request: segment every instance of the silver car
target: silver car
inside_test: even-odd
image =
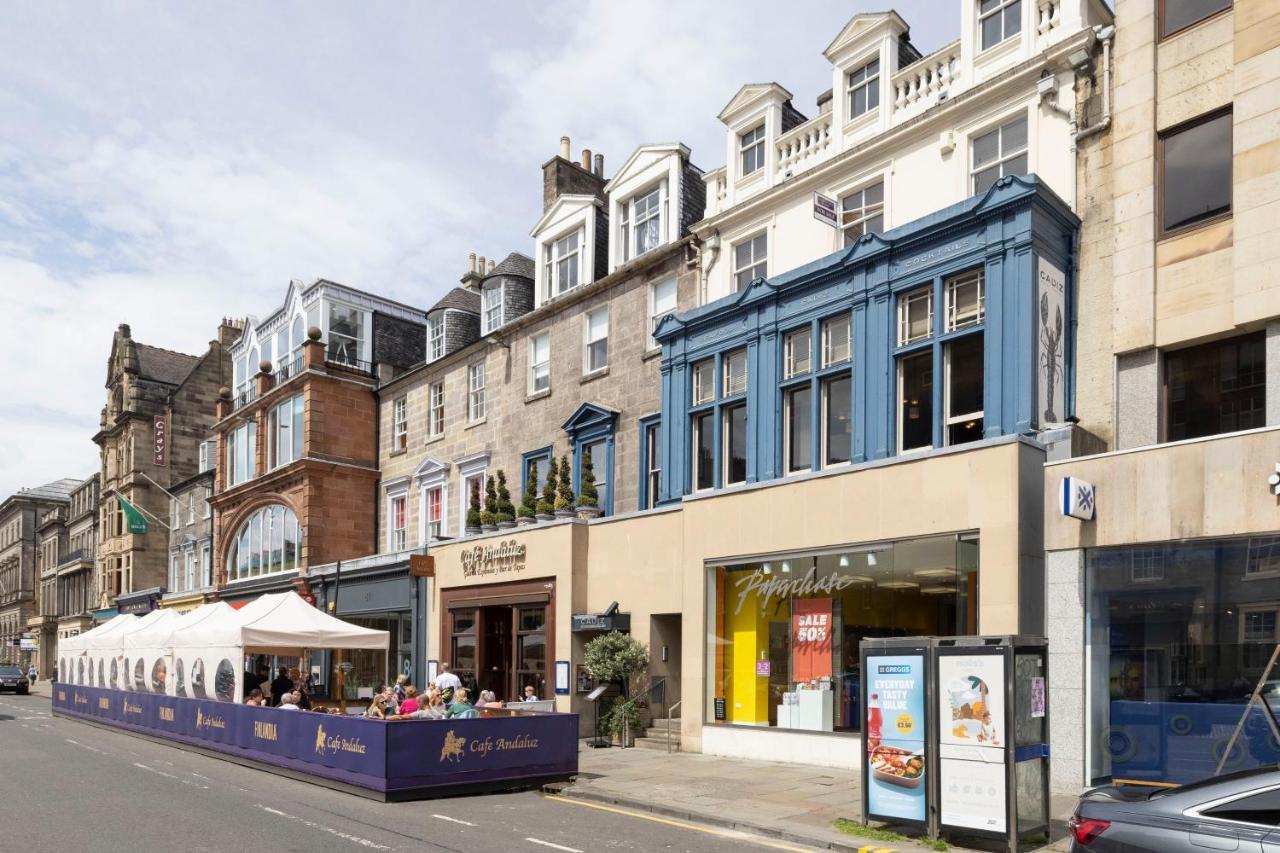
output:
[[[1118,851],[1161,853],[1228,851],[1240,853],[1280,853],[1280,766],[1269,766],[1228,774],[1176,788],[1149,789],[1102,787],[1084,793],[1069,824],[1072,835],[1072,850],[1081,853],[1108,853]]]

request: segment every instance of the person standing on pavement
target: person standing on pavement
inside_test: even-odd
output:
[[[34,663],[30,665],[28,672],[28,679],[31,684],[35,684],[38,679],[38,668]]]
[[[444,662],[440,664],[440,671],[433,683],[439,691],[446,706],[452,705],[456,693],[462,686],[459,678],[451,671],[449,663]]]

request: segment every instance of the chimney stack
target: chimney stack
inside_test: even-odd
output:
[[[596,156],[593,172],[592,150],[583,148],[577,161],[570,159],[570,137],[562,136],[559,156],[554,156],[543,164],[543,213],[550,209],[557,199],[566,194],[589,195],[604,201],[603,156]],[[482,263],[479,270],[483,274],[485,267]]]
[[[469,272],[474,273],[476,272],[477,258],[477,254],[473,252],[469,254]]]
[[[569,136],[562,136],[560,139],[560,157],[566,160],[569,160],[571,156],[571,141]]]
[[[591,172],[591,149],[583,148],[581,154],[581,161],[580,165],[584,171]]]
[[[594,174],[599,177],[603,177],[604,161],[604,156],[598,153],[594,155]]]
[[[482,255],[478,255],[478,265],[477,272],[483,276],[484,274],[486,263],[486,258]]]
[[[473,251],[468,257],[468,270],[461,278],[461,283],[466,289],[478,292],[480,288],[480,284],[484,275],[485,259]]]

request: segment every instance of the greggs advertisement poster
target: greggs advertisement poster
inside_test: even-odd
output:
[[[864,737],[867,753],[867,815],[878,819],[922,822],[926,821],[925,740],[926,734],[924,657],[920,655],[870,656],[866,657],[866,721]]]

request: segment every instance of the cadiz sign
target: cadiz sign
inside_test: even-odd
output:
[[[523,571],[526,567],[525,558],[526,546],[514,540],[507,540],[494,545],[485,546],[477,545],[461,552],[463,577],[471,577]]]

